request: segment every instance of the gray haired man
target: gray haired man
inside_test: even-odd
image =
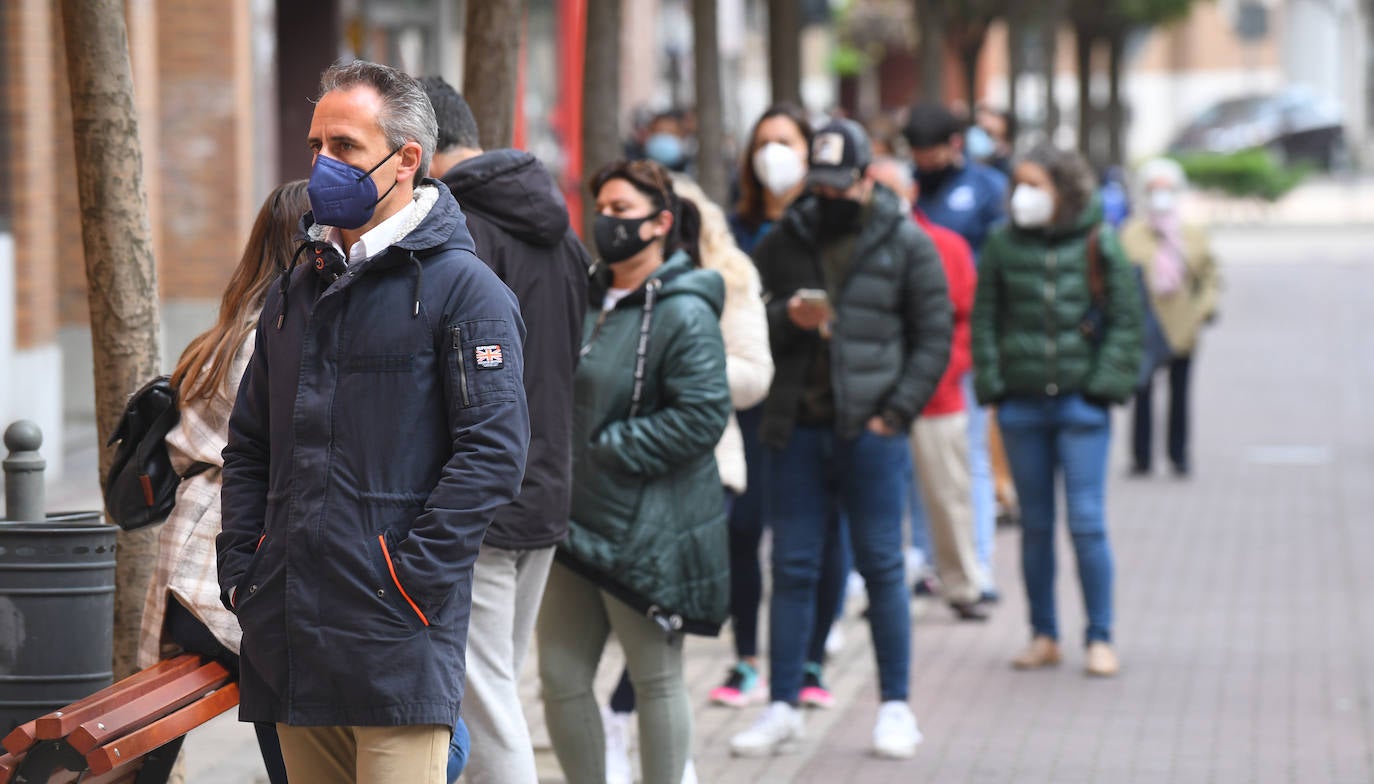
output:
[[[267,295],[252,357],[230,420],[223,475],[223,529],[217,540],[221,597],[242,625],[240,720],[276,723],[289,778],[298,782],[445,782],[451,730],[459,717],[475,560],[491,519],[519,493],[529,439],[528,410],[522,381],[525,331],[515,296],[478,257],[461,211],[446,186],[423,178],[436,148],[437,124],[428,99],[415,79],[387,66],[358,61],[326,70],[308,137],[315,162],[308,190],[312,208],[301,223],[305,238],[281,281]]]

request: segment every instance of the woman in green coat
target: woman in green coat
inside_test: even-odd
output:
[[[1110,405],[1125,401],[1133,391],[1140,358],[1140,301],[1134,274],[1111,230],[1104,226],[1091,171],[1080,155],[1045,144],[1032,149],[1015,167],[1010,223],[988,239],[981,260],[972,329],[976,392],[981,403],[998,405],[998,420],[1022,510],[1022,570],[1030,608],[1032,643],[1011,662],[1020,670],[1051,666],[1060,661],[1054,591],[1055,563],[1054,538],[1056,476],[1063,475],[1068,521],[1088,618],[1086,672],[1102,676],[1115,675],[1119,664],[1111,646],[1113,567],[1105,520],[1106,465],[1110,440]]]
[[[719,319],[724,300],[724,284],[718,272],[699,269],[688,251],[664,252],[677,246],[676,227],[690,211],[674,193],[668,172],[655,162],[611,163],[590,180],[598,212],[593,230],[600,259],[593,268],[581,359],[574,378],[573,491],[569,539],[558,548],[537,622],[540,670],[547,721],[554,748],[569,784],[605,782],[604,728],[591,686],[608,636],[613,630],[625,652],[630,678],[638,697],[641,764],[645,784],[680,784],[689,754],[692,718],[683,672],[682,634],[716,634],[727,614],[729,571],[724,496],[713,452],[732,410]]]

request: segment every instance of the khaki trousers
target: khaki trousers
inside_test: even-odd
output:
[[[967,422],[968,414],[958,413],[944,416],[919,417],[912,426],[911,449],[921,496],[926,509],[930,536],[935,553],[935,563],[945,600],[958,603],[973,603],[979,599],[983,582],[975,546]]]
[[[451,727],[436,725],[383,726],[319,726],[295,727],[278,723],[277,727],[288,777],[293,784],[445,784]]]

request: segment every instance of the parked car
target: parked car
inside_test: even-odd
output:
[[[1203,112],[1177,135],[1169,149],[1172,154],[1207,153],[1230,153],[1248,149],[1264,148],[1269,150],[1283,163],[1308,162],[1327,169],[1342,165],[1345,154],[1345,143],[1340,108],[1334,101],[1325,100],[1302,88],[1293,88],[1274,94],[1245,96],[1221,101]]]

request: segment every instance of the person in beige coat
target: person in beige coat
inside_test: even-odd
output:
[[[1183,221],[1179,204],[1188,184],[1182,168],[1175,160],[1161,158],[1145,162],[1138,174],[1141,210],[1122,227],[1121,242],[1131,261],[1142,269],[1151,305],[1173,356],[1167,364],[1170,390],[1167,437],[1167,452],[1176,476],[1187,476],[1191,469],[1188,450],[1189,428],[1189,384],[1201,328],[1216,317],[1220,278],[1205,227]],[[1132,474],[1142,476],[1150,474],[1152,458],[1152,377],[1137,393],[1134,402],[1133,455]]]
[[[720,324],[726,355],[726,374],[733,407],[737,412],[760,404],[768,394],[774,372],[767,321],[759,276],[750,258],[736,244],[724,213],[693,180],[681,175],[674,175],[673,188],[677,195],[695,206],[700,218],[696,239],[698,259],[702,268],[718,271],[725,283],[725,301]],[[630,716],[634,709],[633,692],[626,673],[612,697],[609,714],[604,717],[607,745],[607,783],[629,782],[628,739]],[[743,493],[748,485],[743,436],[736,416],[732,413],[714,452],[721,480],[730,501]],[[695,782],[694,768],[689,761],[683,784]],[[690,227],[684,227],[686,235],[693,233]]]
[[[774,373],[767,321],[758,274],[749,256],[737,247],[722,209],[710,200],[696,183],[678,175],[674,180],[674,187],[679,196],[695,204],[701,216],[701,228],[698,242],[702,267],[720,272],[726,284],[725,306],[720,321],[727,357],[727,376],[733,407],[737,410],[748,409],[762,402],[767,396]],[[742,494],[746,488],[746,469],[742,436],[737,418],[732,415],[715,453],[723,485],[734,495]]]

